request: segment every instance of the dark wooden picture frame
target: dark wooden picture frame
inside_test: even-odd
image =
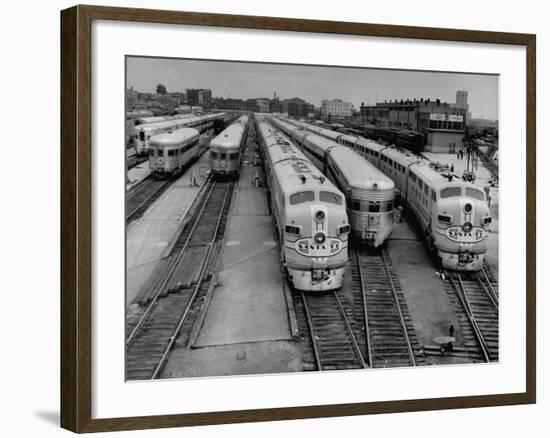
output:
[[[536,154],[535,148],[536,132],[536,36],[531,34],[509,33],[293,19],[282,18],[87,6],[76,6],[61,12],[61,426],[75,432],[89,432],[296,419],[491,406],[535,403],[536,397]],[[92,419],[92,208],[91,108],[92,104],[91,26],[93,20],[106,20],[305,32],[500,44],[524,46],[526,50],[526,121],[527,195],[526,278],[526,391],[522,393],[360,403],[169,415]]]

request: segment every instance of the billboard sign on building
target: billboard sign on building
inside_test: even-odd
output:
[[[430,113],[430,120],[442,121],[457,122],[463,122],[463,116],[459,115],[450,114],[436,113]]]

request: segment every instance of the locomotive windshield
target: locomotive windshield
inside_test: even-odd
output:
[[[459,187],[448,187],[443,189],[442,189],[440,193],[440,197],[443,199],[457,196],[461,196],[461,188]]]
[[[298,192],[291,195],[290,198],[290,204],[293,205],[299,204],[301,203],[314,201],[315,197],[313,191],[301,191],[303,192]]]
[[[471,197],[475,199],[483,201],[484,199],[484,193],[479,190],[473,188],[467,187],[466,190],[466,196]]]
[[[320,194],[320,201],[334,204],[338,205],[342,205],[343,201],[341,196],[335,193],[326,191],[321,191]]]

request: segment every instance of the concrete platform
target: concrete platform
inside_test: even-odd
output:
[[[264,190],[254,185],[254,176],[262,173],[258,167],[251,165],[243,165],[237,189],[233,201],[233,209],[227,223],[223,250],[220,257],[218,273],[218,286],[215,290],[200,333],[194,346],[199,347],[269,341],[291,340],[287,307],[284,295],[279,262],[278,246],[275,239],[272,217],[269,213]],[[254,152],[248,151],[245,155],[245,161],[252,163]],[[262,372],[270,372],[266,368]]]
[[[172,239],[175,238],[181,223],[199,191],[200,187],[190,185],[190,180],[193,172],[201,187],[206,179],[209,166],[207,154],[204,154],[195,164],[188,169],[186,173],[173,183],[145,213],[142,217],[134,221],[127,227],[126,244],[126,270],[127,275],[126,294],[126,301],[127,305],[131,304],[163,256]]]
[[[149,162],[147,161],[132,168],[127,171],[127,177],[126,190],[128,191],[144,179],[147,178],[150,174]]]
[[[432,345],[436,337],[447,336],[449,326],[453,323],[455,330],[456,345],[462,345],[463,337],[451,303],[445,291],[445,283],[435,275],[435,270],[423,244],[415,233],[405,221],[395,225],[393,233],[387,244],[387,248],[393,263],[395,270],[398,275],[403,293],[407,301],[408,307],[413,321],[420,345]],[[430,356],[426,359],[430,364]]]
[[[172,352],[162,374],[162,378],[200,377],[209,376],[224,376],[279,373],[284,372],[298,372],[302,371],[300,344],[284,341],[268,341],[262,342],[218,346],[193,349],[185,349],[175,348]]]

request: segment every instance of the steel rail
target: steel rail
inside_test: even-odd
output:
[[[335,299],[346,329],[346,331],[351,341],[356,357],[357,357],[362,368],[367,368],[367,367],[352,329],[344,310],[340,300],[335,292],[330,292]],[[323,371],[322,361],[320,357],[316,336],[314,330],[314,326],[308,306],[306,297],[304,292],[301,292],[301,295],[305,311],[313,346],[314,353],[319,371]]]
[[[128,190],[126,196],[129,197],[133,195],[145,184],[150,180],[152,179],[152,174],[150,173],[144,178]]]
[[[312,342],[313,350],[318,370],[322,371],[322,365],[316,340],[315,335],[313,328],[313,324],[310,313],[304,293],[301,293],[301,296],[304,307],[304,311],[305,313]]]
[[[369,320],[367,304],[367,300],[364,282],[363,277],[363,270],[361,266],[359,251],[356,248],[355,251],[356,259],[359,278],[363,308],[363,314],[365,330],[366,344],[368,364],[371,367],[373,367],[372,351],[370,333]]]
[[[188,314],[202,285],[203,279],[212,254],[215,241],[217,237],[222,219],[224,215],[225,206],[229,197],[231,185],[228,184],[220,212],[211,241],[208,243],[209,247],[194,290],[184,311],[184,312],[180,318],[177,326],[169,339],[169,343],[164,350],[163,354],[150,380],[156,379],[159,375],[163,368],[167,358],[176,340]],[[199,221],[200,215],[197,221]]]
[[[481,330],[478,325],[472,310],[468,299],[466,293],[460,274],[456,274],[457,276],[459,286],[458,287],[451,273],[447,272],[450,282],[455,290],[469,320],[474,332],[483,355],[485,361],[490,363],[490,358],[487,346]]]
[[[482,267],[481,272],[482,275],[487,287],[487,290],[490,296],[491,300],[497,309],[498,309],[499,305],[499,299],[498,295],[495,290],[492,283],[489,278],[485,269],[485,268]]]
[[[167,185],[171,182],[168,181],[164,181],[164,183],[159,185],[159,187],[150,194],[129,213],[126,217],[126,221],[130,220],[136,213],[144,205],[154,196]],[[131,193],[135,195],[135,192]]]
[[[406,340],[408,352],[413,366],[417,366],[416,359],[414,354],[406,325],[399,300],[399,299],[391,273],[389,269],[388,263],[383,249],[380,254],[383,261],[384,267],[391,286],[392,292],[395,300],[404,334]]]
[[[127,349],[145,321],[149,316],[161,293],[169,281],[178,264],[187,248],[187,247],[205,209],[211,196],[216,183],[214,181],[206,195],[206,199],[201,208],[186,240],[182,248],[179,252],[168,273],[154,295],[146,310],[126,340],[126,347]],[[209,183],[212,180],[208,180]]]
[[[498,310],[498,304],[494,297],[492,292],[488,289],[487,285],[484,282],[480,277],[478,273],[474,274],[477,283],[480,288],[485,294],[493,306]]]
[[[355,336],[352,329],[347,316],[340,300],[335,291],[334,296],[338,305],[340,311],[343,317],[344,322],[348,333],[350,337],[357,356],[359,359],[362,368],[367,368],[364,358],[361,352]]]

